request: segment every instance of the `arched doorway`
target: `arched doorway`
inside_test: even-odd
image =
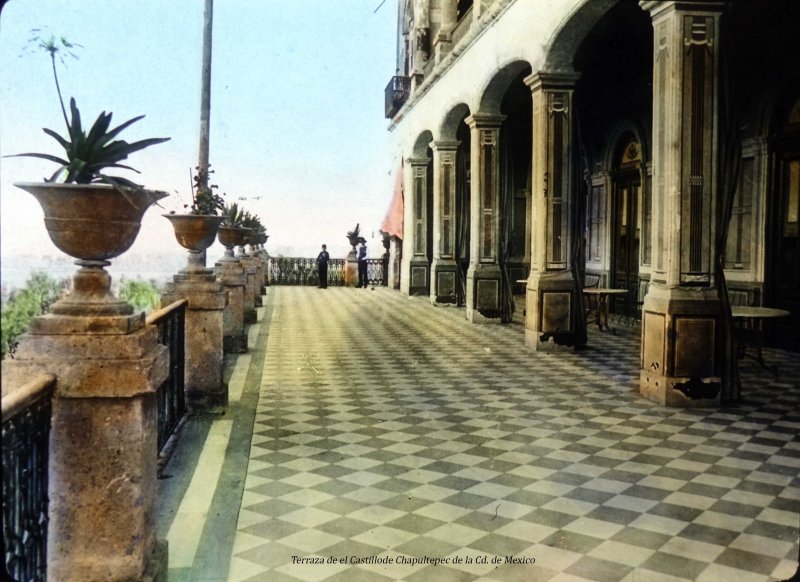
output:
[[[768,228],[770,228],[767,255],[768,275],[766,279],[767,306],[789,310],[791,318],[775,321],[771,336],[771,343],[777,347],[797,350],[800,345],[800,330],[797,325],[800,318],[800,235],[799,231],[800,211],[800,89],[796,86],[791,97],[781,110],[777,125],[777,133],[775,143],[775,164],[774,183],[769,212]]]
[[[612,173],[612,206],[610,286],[614,288],[627,289],[629,294],[614,299],[613,312],[628,317],[635,317],[638,309],[640,252],[642,236],[642,202],[641,198],[642,186],[641,172],[642,164],[642,147],[637,138],[630,132],[626,132],[617,142],[614,167]]]

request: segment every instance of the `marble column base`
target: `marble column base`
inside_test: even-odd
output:
[[[501,271],[499,265],[492,263],[474,263],[469,266],[467,274],[466,295],[466,318],[473,323],[501,323],[501,312],[500,297],[502,281]]]
[[[409,266],[409,295],[428,295],[430,292],[430,265],[426,258],[412,257]]]
[[[689,407],[720,406],[722,387],[720,373],[721,349],[722,344],[720,327],[721,305],[714,289],[667,288],[652,284],[644,301],[642,323],[642,339],[640,379],[640,394],[668,407]]]
[[[575,323],[576,315],[575,310],[583,308],[582,298],[577,289],[577,285],[570,271],[543,272],[532,272],[528,280],[526,295],[525,344],[536,351],[548,351],[571,350],[575,349]]]
[[[434,259],[432,266],[432,278],[433,286],[430,296],[432,305],[445,305],[457,303],[457,276],[456,262],[451,259]]]

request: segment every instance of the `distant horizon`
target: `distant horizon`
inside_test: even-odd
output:
[[[324,243],[333,257],[345,256],[350,248],[345,235],[359,222],[373,257],[382,253],[379,225],[390,204],[397,165],[384,112],[384,87],[395,72],[396,12],[389,3],[376,11],[374,0],[342,0],[332,3],[309,0],[278,0],[268,3],[228,0],[214,5],[210,149],[212,179],[227,202],[236,202],[261,218],[270,238],[266,248],[272,254],[315,257]],[[121,134],[127,141],[166,136],[172,140],[135,153],[128,162],[142,174],[123,173],[124,177],[171,194],[146,213],[138,239],[124,257],[166,252],[184,256],[163,213],[182,210],[190,199],[190,171],[197,165],[203,3],[178,4],[142,0],[123,15],[101,0],[66,3],[55,0],[26,0],[4,4],[0,32],[0,97],[5,105],[0,110],[0,156],[32,151],[58,154],[58,144],[41,129],[65,130],[47,54],[27,50],[32,28],[81,44],[78,59],[56,64],[65,100],[74,96],[85,119],[93,119],[102,110],[113,111],[115,124],[145,113],[146,117]],[[51,176],[55,164],[32,158],[0,158],[0,270],[8,257],[58,255],[45,230],[42,212],[33,197],[12,184]]]

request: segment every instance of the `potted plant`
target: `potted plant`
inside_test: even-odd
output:
[[[225,258],[233,258],[233,251],[234,247],[243,245],[246,232],[242,225],[242,221],[244,220],[245,212],[237,203],[224,204],[222,212],[223,219],[217,233],[218,240],[226,249]]]
[[[253,246],[257,244],[258,232],[265,230],[259,218],[257,215],[253,215],[248,212],[245,212],[241,222],[241,226],[246,232],[244,239],[243,244],[249,244],[252,250]],[[245,250],[242,245],[242,250]]]
[[[183,214],[170,213],[163,215],[172,223],[178,243],[191,252],[203,252],[214,242],[218,228],[224,218],[218,214],[224,208],[224,199],[215,192],[217,185],[208,183],[209,174],[214,172],[205,168],[196,167],[196,172],[193,178],[192,193],[192,205],[186,205],[190,212]]]
[[[22,153],[14,156],[41,158],[58,164],[58,169],[42,183],[26,182],[14,184],[36,197],[44,212],[46,230],[56,247],[74,259],[80,268],[76,274],[73,293],[53,306],[51,311],[58,314],[118,315],[132,313],[132,306],[115,299],[110,291],[110,278],[104,270],[110,260],[128,250],[138,234],[144,213],[156,201],[166,196],[164,192],[149,190],[124,178],[105,174],[106,169],[138,170],[121,163],[132,153],[165,141],[170,138],[152,138],[131,143],[116,138],[122,131],[145,116],[138,116],[111,129],[112,113],[102,112],[88,130],[84,129],[80,112],[74,98],[70,98],[68,116],[59,84],[55,60],[57,54],[74,46],[64,39],[52,36],[48,39],[37,38],[38,46],[50,55],[55,83],[67,133],[63,136],[48,128],[43,128],[44,132],[55,139],[64,150],[64,157],[43,153]]]

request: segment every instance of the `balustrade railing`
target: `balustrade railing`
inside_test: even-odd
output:
[[[379,286],[386,286],[388,283],[388,257],[377,259],[367,259],[368,268],[367,272],[368,282],[370,285]]]
[[[452,46],[455,47],[464,37],[471,27],[473,18],[473,9],[471,5],[470,7],[459,20],[452,33],[451,40],[452,38]]]
[[[267,265],[270,285],[319,285],[318,271],[315,259],[291,257],[269,257]],[[384,286],[388,284],[388,258],[382,258],[368,259],[368,283],[377,286]],[[328,264],[328,286],[344,286],[345,259],[331,259]]]
[[[162,450],[164,446],[186,412],[186,408],[184,392],[184,369],[185,355],[184,351],[185,313],[188,301],[182,298],[149,315],[146,320],[147,324],[158,326],[158,342],[168,347],[169,351],[169,374],[167,378],[158,389],[158,433],[157,437],[158,451]]]
[[[319,285],[318,271],[315,259],[292,257],[270,257],[267,266],[269,277],[270,285]],[[342,259],[331,259],[328,264],[328,286],[339,286],[344,285],[344,270],[346,261]]]
[[[49,497],[48,492],[49,437],[51,423],[52,395],[55,384],[55,377],[45,373],[2,399],[2,500],[4,579],[32,581],[46,581],[47,560],[46,556]]]

